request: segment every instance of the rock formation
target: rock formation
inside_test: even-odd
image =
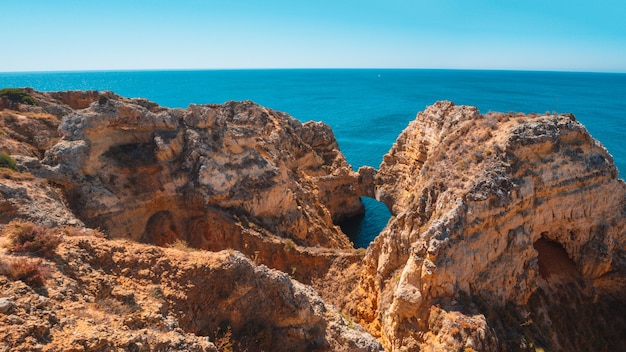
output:
[[[335,222],[363,212],[357,181],[359,175],[352,170],[339,150],[331,128],[319,122],[301,123],[288,115],[259,106],[251,102],[230,102],[223,105],[192,105],[186,110],[164,108],[144,99],[126,99],[109,92],[100,94],[76,92],[34,93],[40,103],[38,107],[22,106],[22,110],[43,114],[61,113],[63,120],[57,123],[61,139],[57,137],[40,162],[38,155],[17,158],[30,172],[57,185],[76,217],[89,226],[101,229],[111,238],[124,238],[164,246],[183,240],[192,247],[210,250],[238,249],[259,262],[284,271],[307,283],[322,282],[326,272],[336,262],[348,266],[361,259]],[[285,244],[302,256],[285,255]]]
[[[551,350],[597,349],[596,341],[574,341],[569,334],[539,333],[564,328],[588,336],[613,339],[611,343],[625,342],[614,327],[606,334],[611,318],[600,318],[592,329],[586,322],[563,321],[563,316],[549,314],[556,306],[575,315],[594,304],[610,311],[625,301],[626,239],[625,233],[626,189],[607,151],[570,115],[480,114],[475,107],[457,106],[450,102],[439,102],[420,113],[400,136],[384,160],[376,177],[376,197],[388,205],[394,215],[389,224],[369,248],[359,286],[352,300],[368,304],[352,304],[352,311],[375,332],[379,331],[384,345],[393,350],[413,350],[419,347],[444,345],[483,350],[541,347]],[[615,314],[623,332],[625,314]],[[514,316],[509,322],[502,322],[505,312]],[[499,310],[498,323],[493,320]]]
[[[350,248],[350,244],[332,222],[362,211],[360,199],[351,186],[356,176],[338,150],[332,131],[324,124],[311,122],[303,124],[285,114],[267,109],[250,102],[230,102],[224,105],[190,106],[187,110],[163,108],[143,99],[124,99],[110,93],[88,108],[72,112],[66,116],[60,126],[63,139],[48,151],[39,174],[61,185],[79,217],[89,220],[88,225],[101,227],[112,238],[125,238],[163,245],[179,239],[194,243],[197,248],[212,248],[214,242],[229,237],[220,228],[232,233],[231,226],[218,224],[232,222],[232,217],[246,218],[272,233],[307,247],[318,246]]]
[[[65,345],[77,349],[296,350],[373,351],[384,347],[389,351],[440,350],[626,350],[626,235],[626,189],[607,151],[570,115],[481,114],[476,108],[441,101],[421,112],[399,137],[378,170],[367,166],[354,173],[343,157],[329,127],[317,122],[301,123],[287,115],[249,102],[231,102],[221,105],[193,105],[185,109],[168,109],[143,99],[127,99],[108,92],[70,92],[42,93],[27,89],[19,92],[26,103],[0,99],[0,150],[16,160],[19,172],[0,167],[0,228],[14,219],[28,220],[66,234],[53,257],[37,263],[50,271],[45,287],[30,287],[17,278],[0,274],[0,340],[15,350],[53,350]],[[386,203],[393,215],[388,225],[364,253],[353,248],[336,223],[363,211],[359,196],[371,196]],[[0,273],[19,257],[1,249]],[[110,239],[89,235],[96,226]]]
[[[3,296],[0,300],[0,329],[1,345],[12,350],[88,350],[92,351],[125,350],[149,351],[154,350],[216,351],[230,347],[243,351],[371,351],[380,348],[377,341],[322,300],[312,288],[291,280],[287,274],[256,265],[240,253],[232,251],[212,252],[187,249],[166,249],[119,240],[108,240],[79,233],[73,236],[66,236],[53,260],[38,264],[49,269],[46,288],[34,290],[20,281],[13,282],[0,277]]]
[[[11,350],[81,346],[90,350],[125,349],[152,350],[156,349],[215,350],[207,338],[223,348],[239,350],[380,350],[380,344],[347,317],[339,314],[309,287],[258,264],[264,263],[329,292],[336,292],[343,282],[324,279],[326,275],[352,270],[361,257],[334,222],[363,211],[355,181],[358,177],[339,152],[330,128],[318,122],[301,123],[287,115],[247,102],[191,107],[187,110],[162,108],[143,99],[126,99],[110,93],[84,92],[42,93],[26,90],[39,103],[35,106],[11,103],[2,113],[3,150],[17,160],[21,173],[1,168],[0,203],[2,224],[18,218],[53,227],[81,228],[85,224],[99,228],[110,238],[122,238],[164,246],[184,247],[184,254],[137,245],[127,241],[115,242],[89,237],[78,240],[66,236],[53,262],[38,263],[52,271],[44,292],[35,291],[18,282],[4,281],[11,313],[3,321],[0,333]],[[48,313],[35,315],[21,303],[32,300],[46,300],[41,309]],[[249,260],[236,253],[190,252],[192,247],[215,251],[231,247],[247,254]],[[49,298],[58,290],[64,293],[70,286],[73,294],[54,303]],[[54,309],[70,323],[57,319],[40,320]],[[15,256],[0,253],[0,264],[10,266]],[[17,324],[29,327],[14,334]],[[153,265],[158,262],[167,266],[160,269]]]

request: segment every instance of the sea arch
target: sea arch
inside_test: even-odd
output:
[[[338,224],[354,245],[355,248],[367,248],[372,241],[376,238],[385,227],[391,217],[391,213],[386,204],[368,196],[362,196],[361,200],[364,206],[364,212],[360,214],[342,221]]]

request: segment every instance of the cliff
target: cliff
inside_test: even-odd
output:
[[[348,239],[334,223],[363,212],[357,180],[359,176],[346,162],[329,127],[319,122],[301,123],[287,114],[267,109],[251,102],[229,102],[223,105],[193,105],[186,109],[168,109],[143,99],[127,99],[111,93],[83,92],[33,93],[40,106],[21,106],[22,113],[5,112],[16,119],[53,121],[56,113],[64,118],[57,120],[58,136],[46,145],[45,155],[16,156],[21,165],[37,177],[55,185],[55,192],[63,198],[67,206],[48,207],[38,215],[27,215],[28,219],[47,218],[48,208],[69,209],[76,218],[73,222],[101,229],[110,238],[122,238],[164,246],[182,240],[192,247],[209,250],[236,249],[261,263],[289,273],[306,283],[323,282],[326,273],[337,261],[342,267],[360,260]],[[64,214],[55,224],[66,224],[69,216]],[[285,246],[300,256],[286,254]]]
[[[248,102],[231,102],[221,105],[192,105],[185,109],[169,109],[143,99],[128,99],[109,92],[38,92],[28,89],[18,92],[25,101],[0,100],[0,177],[0,242],[4,243],[0,256],[0,338],[10,350],[53,350],[70,345],[74,350],[339,350],[353,351],[474,350],[626,350],[626,286],[625,187],[607,151],[570,115],[481,114],[476,108],[440,101],[417,115],[384,158],[379,170],[367,166],[354,173],[340,152],[330,127],[318,122],[302,123],[285,114]],[[359,196],[372,196],[388,205],[393,218],[366,251],[355,250],[336,223],[363,211]],[[38,234],[60,234],[60,244],[39,260],[40,252],[23,255],[8,245],[15,219],[43,225]],[[16,269],[40,268],[25,276]]]
[[[248,219],[260,227],[303,246],[328,246],[350,249],[350,244],[333,222],[362,211],[360,200],[351,186],[356,176],[337,149],[337,144],[330,128],[320,123],[301,123],[287,115],[261,107],[251,102],[230,102],[224,105],[192,106],[185,110],[164,108],[143,99],[125,99],[106,92],[95,105],[67,114],[58,128],[64,138],[48,150],[40,168],[35,170],[34,163],[29,166],[31,170],[62,187],[74,211],[80,218],[89,219],[88,225],[98,227],[114,238],[125,238],[162,245],[182,239],[199,248],[208,248],[225,236],[216,229],[208,223],[230,222],[232,216]]]
[[[323,301],[312,288],[294,280],[312,284],[325,292],[339,292],[345,282],[326,278],[355,271],[361,256],[334,222],[364,211],[355,186],[358,176],[346,162],[329,127],[315,121],[303,124],[285,114],[247,102],[194,106],[185,110],[164,108],[143,99],[126,99],[110,93],[86,92],[42,93],[26,89],[37,105],[2,102],[2,150],[16,160],[20,172],[1,167],[0,203],[2,224],[21,219],[43,225],[62,235],[61,245],[48,260],[22,262],[20,253],[0,253],[0,267],[6,310],[2,316],[0,338],[10,350],[55,349],[98,350],[268,350],[377,351],[381,345],[359,326]],[[43,287],[22,284],[32,275],[38,276],[48,276]],[[100,229],[109,240],[87,236],[90,227]],[[33,313],[31,301],[43,301]],[[153,245],[180,249],[159,249]],[[24,276],[17,271],[29,268]]]
[[[185,248],[167,249],[120,240],[108,240],[83,232],[74,232],[64,238],[52,259],[37,263],[48,270],[45,288],[32,288],[20,281],[0,280],[3,296],[0,300],[0,335],[3,346],[0,350],[23,351],[41,350],[50,351],[108,351],[112,350],[143,351],[163,350],[190,351],[242,350],[250,351],[369,351],[378,349],[378,343],[358,326],[342,317],[338,311],[326,304],[312,288],[291,280],[287,274],[256,265],[240,253],[233,251],[211,252]]]
[[[401,135],[385,158],[375,179],[375,196],[386,203],[392,211],[392,220],[368,250],[359,286],[352,299],[369,304],[351,304],[352,310],[373,331],[379,331],[383,344],[393,350],[408,350],[438,346],[487,350],[544,348],[548,350],[597,350],[612,346],[623,346],[625,314],[623,309],[626,267],[625,237],[626,189],[607,151],[570,115],[534,115],[491,113],[482,116],[475,107],[457,106],[450,102],[439,102],[419,114]],[[588,319],[595,319],[591,327]],[[600,312],[613,312],[603,316]]]

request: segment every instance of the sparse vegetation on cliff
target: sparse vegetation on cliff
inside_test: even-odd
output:
[[[40,287],[44,285],[46,280],[46,270],[43,268],[41,259],[35,260],[28,258],[19,258],[11,260],[4,260],[0,261],[0,275],[4,275],[13,280],[19,280],[34,288]]]
[[[54,256],[54,251],[60,243],[61,239],[54,229],[50,229],[40,225],[37,225],[31,222],[17,221],[12,221],[2,230],[2,235],[8,237],[9,241],[7,248],[11,253],[29,253],[49,258]]]
[[[0,168],[5,168],[10,169],[16,171],[18,171],[16,163],[14,159],[9,155],[4,152],[0,152]]]
[[[39,105],[36,99],[31,96],[25,89],[19,88],[4,88],[0,90],[0,98],[5,98],[14,103],[20,103],[30,105]]]

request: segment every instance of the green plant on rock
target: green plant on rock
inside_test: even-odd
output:
[[[25,89],[21,88],[5,88],[0,91],[0,98],[5,98],[14,103],[20,103],[30,105],[39,105],[36,99],[31,96]]]
[[[17,166],[15,161],[11,156],[6,153],[2,152],[0,152],[0,168],[5,168],[10,169],[16,171],[18,171]]]
[[[341,311],[339,311],[339,314],[343,321],[347,323],[347,327],[352,330],[353,329],[355,329],[354,321],[349,317]]]

